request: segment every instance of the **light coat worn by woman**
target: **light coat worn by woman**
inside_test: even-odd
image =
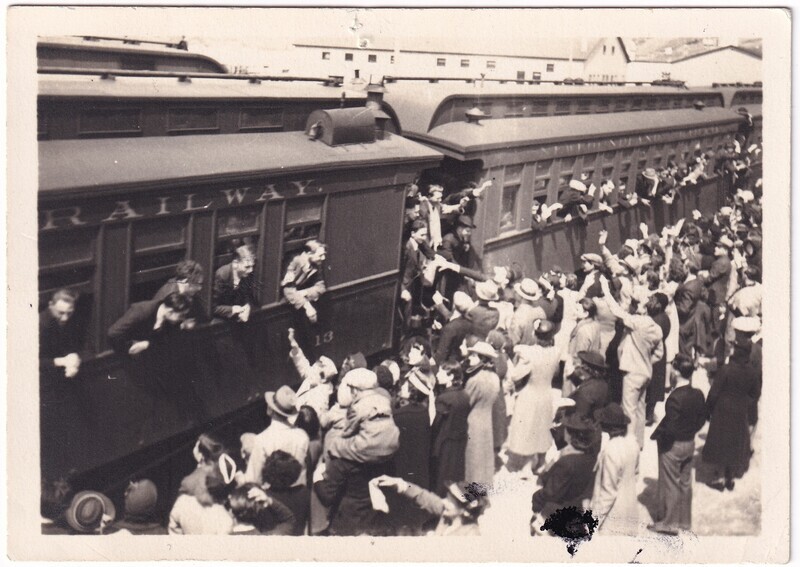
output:
[[[491,484],[493,480],[495,459],[492,420],[492,408],[497,397],[500,393],[500,382],[498,376],[491,370],[483,368],[469,378],[464,388],[470,399],[470,412],[468,418],[468,437],[465,456],[465,481],[486,484]]]
[[[604,445],[598,457],[593,495],[590,508],[600,521],[598,532],[609,535],[636,535],[639,527],[636,482],[636,472],[640,452],[638,443],[632,434],[610,438]]]

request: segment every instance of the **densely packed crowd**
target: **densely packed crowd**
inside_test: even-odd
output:
[[[542,535],[544,521],[556,510],[571,506],[588,509],[599,519],[599,534],[636,534],[639,526],[636,486],[641,451],[653,446],[658,453],[658,510],[650,529],[672,534],[691,529],[692,473],[696,434],[710,421],[701,458],[716,470],[711,485],[729,491],[748,467],[761,387],[761,182],[740,181],[753,147],[745,149],[738,138],[714,164],[733,181],[727,205],[709,217],[697,212],[654,235],[642,223],[639,238],[628,238],[616,252],[609,250],[605,231],[580,259],[580,268],[572,273],[553,266],[537,278],[526,277],[515,266],[495,267],[486,274],[470,240],[474,208],[489,184],[474,186],[444,199],[442,186],[431,185],[423,197],[416,188],[409,194],[401,302],[404,308],[402,345],[397,355],[370,367],[362,353],[352,354],[339,365],[325,356],[309,360],[293,330],[288,331],[289,354],[301,380],[264,395],[271,424],[261,432],[242,434],[239,448],[224,447],[212,434],[201,435],[193,451],[198,467],[184,479],[166,525],[155,517],[159,495],[149,479],[130,483],[119,519],[112,501],[98,492],[82,491],[56,513],[74,533],[190,534],[374,535],[479,534],[480,516],[491,503],[491,486],[498,473],[537,480],[539,487],[531,495],[531,534]],[[188,288],[203,286],[196,264],[186,262],[148,308],[130,311],[108,333],[117,350],[133,355],[149,347],[149,340],[165,326],[183,327],[202,315]],[[214,276],[214,315],[246,322],[254,254],[245,246]],[[62,289],[42,314],[42,368],[74,375],[81,362],[62,333],[74,303],[74,294]],[[325,246],[313,241],[290,265],[283,281],[285,298],[311,321],[316,318],[315,302],[326,289],[317,268],[325,258]],[[695,167],[676,183],[677,166],[644,174],[635,191],[639,201],[674,198],[674,192],[696,170],[700,176],[708,156],[698,155]],[[52,517],[67,488],[46,486],[42,513]],[[707,393],[691,384],[698,371],[710,376]],[[644,429],[656,423],[656,406],[664,401],[663,415],[648,440]]]

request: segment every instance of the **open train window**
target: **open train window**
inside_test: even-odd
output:
[[[641,111],[642,109],[642,104],[643,102],[641,98],[636,98],[632,100],[631,105],[630,111]]]
[[[502,232],[516,229],[517,222],[517,201],[520,185],[517,183],[512,185],[504,185],[503,190],[501,204],[499,231]]]
[[[120,59],[120,68],[124,70],[133,70],[156,71],[156,61],[154,57],[141,56],[123,55]]]
[[[614,167],[612,166],[602,167],[602,177],[604,180],[607,179],[611,179],[613,176],[614,171]]]
[[[300,252],[306,242],[313,239],[319,239],[322,233],[324,198],[312,198],[308,199],[298,199],[287,202],[283,239],[283,261],[282,270],[286,267],[293,256]]]
[[[628,173],[632,164],[629,162],[624,162],[622,163],[621,164],[621,173]]]
[[[62,288],[68,288],[80,294],[75,307],[74,320],[74,328],[82,332],[81,342],[86,342],[92,319],[94,298],[94,282],[96,270],[95,259],[97,240],[97,230],[93,228],[75,230],[44,232],[39,235],[39,310],[46,308],[53,293]],[[86,345],[93,351],[97,345]]]
[[[548,189],[550,182],[550,172],[552,165],[552,160],[548,160],[546,161],[538,162],[535,167],[534,196],[547,196]]]
[[[578,103],[576,114],[587,114],[591,113],[591,100],[585,99],[587,100],[579,100]]]
[[[628,102],[625,98],[619,97],[614,101],[613,108],[612,112],[624,112],[628,110]]]
[[[509,101],[507,105],[505,110],[504,117],[508,118],[515,117],[524,117],[526,108],[524,101],[518,101]]]
[[[174,274],[175,266],[187,256],[187,229],[188,217],[172,217],[168,219],[160,219],[137,222],[132,224],[132,252],[129,297],[130,302],[150,300],[157,290]]]
[[[610,110],[610,103],[609,99],[598,99],[595,108],[595,113],[608,113]]]
[[[652,97],[648,97],[645,101],[645,109],[648,110],[655,110],[657,106],[657,102],[656,99]]]
[[[245,244],[257,246],[262,229],[262,206],[239,208],[221,211],[217,214],[215,260],[214,265],[215,270],[233,259],[233,254],[236,248]]]

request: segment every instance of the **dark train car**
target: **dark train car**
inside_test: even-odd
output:
[[[616,203],[619,186],[624,184],[631,190],[637,173],[648,167],[661,168],[670,160],[683,163],[698,149],[708,153],[715,152],[733,138],[743,120],[733,109],[706,108],[702,110],[656,111],[586,116],[570,116],[451,122],[436,127],[427,132],[411,133],[406,130],[406,135],[444,153],[446,157],[440,169],[425,171],[419,183],[424,186],[431,178],[450,186],[444,189],[456,190],[471,181],[493,180],[493,185],[478,208],[475,220],[478,227],[473,233],[473,242],[484,258],[484,269],[519,262],[529,275],[555,265],[574,270],[579,255],[594,248],[598,230],[608,230],[610,246],[615,246],[638,231],[639,222],[645,222],[656,230],[687,215],[695,208],[708,212],[718,209],[723,193],[722,180],[712,175],[713,163],[708,166],[709,178],[684,189],[680,198],[670,206],[660,202],[651,208],[641,205],[622,211]],[[559,219],[541,230],[531,229],[531,207],[534,200],[551,204],[557,202],[559,191],[584,173],[598,186],[603,179],[612,179],[617,187],[611,198],[615,208],[613,216],[598,210],[596,201],[585,225],[577,219],[567,222]],[[750,107],[756,127],[751,140],[758,143],[761,139],[760,107]]]
[[[466,110],[478,108],[489,118],[495,119],[629,112],[691,108],[697,100],[709,107],[721,107],[725,104],[722,94],[714,89],[696,89],[690,90],[672,87],[644,86],[612,86],[522,85],[475,81],[470,83],[458,82],[429,83],[425,81],[399,81],[387,84],[384,99],[401,118],[403,132],[423,133],[447,123],[462,121]]]
[[[308,114],[317,109],[327,109],[363,107],[369,96],[368,92],[345,89],[332,82],[289,82],[251,79],[244,75],[228,75],[223,78],[159,76],[119,76],[101,78],[101,74],[88,72],[78,75],[39,73],[38,114],[38,136],[40,140],[165,136],[294,131],[303,130]],[[387,130],[396,132],[399,128],[390,121]]]
[[[41,38],[37,43],[38,68],[54,68],[59,69],[72,68],[118,70],[169,71],[215,73],[227,73],[226,67],[214,59],[202,54],[189,52],[187,43],[182,40],[174,43],[132,39],[86,36]]]
[[[350,352],[374,353],[390,347],[398,274],[405,188],[421,170],[437,166],[442,154],[418,143],[387,133],[376,140],[372,111],[345,109],[347,123],[361,123],[359,138],[335,147],[308,137],[303,131],[230,135],[39,141],[39,289],[42,309],[55,288],[69,287],[82,293],[76,311],[86,348],[81,370],[74,383],[79,393],[67,416],[44,416],[69,426],[56,431],[59,441],[43,431],[43,473],[48,476],[89,471],[242,408],[268,390],[298,380],[288,356],[287,327],[303,328],[311,358],[324,354],[339,362]],[[238,242],[252,242],[257,250],[256,272],[261,306],[245,325],[218,320],[179,334],[167,347],[171,363],[163,367],[148,362],[147,357],[112,354],[106,332],[134,301],[147,300],[172,275],[178,261],[193,258],[203,266],[206,278],[201,300],[209,309],[214,271],[232,259],[232,247]],[[319,238],[330,246],[324,270],[328,290],[318,304],[319,322],[312,326],[283,300],[279,282],[287,263],[310,238]]]

